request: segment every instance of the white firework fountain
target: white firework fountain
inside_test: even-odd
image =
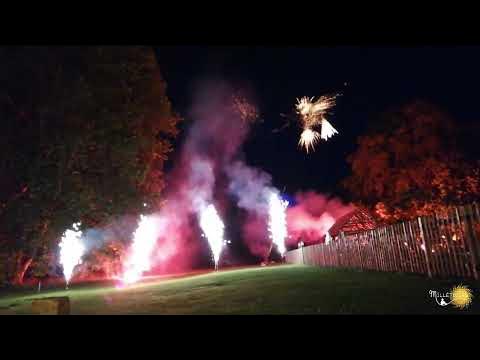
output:
[[[226,242],[224,239],[224,225],[213,204],[208,205],[208,206],[201,210],[200,215],[200,226],[209,243],[212,253],[215,265],[215,270],[218,270],[218,263],[223,246]]]
[[[151,269],[151,261],[150,257],[157,241],[158,229],[158,225],[154,216],[149,216],[141,215],[137,228],[133,236],[133,241],[130,250],[130,254],[125,265],[125,269],[122,280],[124,284],[131,284],[137,282],[141,277],[144,272]]]
[[[61,240],[60,245],[60,263],[63,268],[63,272],[66,283],[66,290],[73,275],[75,267],[81,263],[81,259],[85,251],[85,247],[81,240],[82,236],[82,231],[79,230],[81,223],[74,223],[72,227],[74,229],[67,229],[64,233]]]
[[[269,198],[269,222],[268,229],[273,243],[276,244],[278,250],[283,259],[286,249],[285,244],[285,240],[288,234],[287,230],[286,215],[286,209],[288,205],[288,201],[283,200],[275,193],[271,191]]]

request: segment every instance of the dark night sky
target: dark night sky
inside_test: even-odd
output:
[[[431,101],[450,113],[458,122],[478,120],[478,85],[480,81],[480,47],[452,47],[448,48],[432,47],[401,48],[335,47],[312,48],[278,47],[184,47],[160,47],[156,49],[161,70],[168,84],[168,94],[176,111],[186,118],[188,127],[188,110],[192,96],[191,87],[196,79],[213,76],[220,77],[253,90],[256,102],[264,122],[256,125],[244,147],[247,163],[261,168],[272,175],[275,186],[291,194],[299,190],[311,189],[324,193],[341,194],[339,183],[350,171],[345,157],[354,150],[357,136],[361,134],[369,120],[377,118],[382,112],[411,100],[420,99]],[[307,155],[297,145],[300,128],[292,126],[279,133],[272,133],[272,129],[278,128],[284,121],[280,114],[292,111],[296,97],[315,96],[337,91],[344,92],[329,120],[340,134],[318,145],[315,152]]]

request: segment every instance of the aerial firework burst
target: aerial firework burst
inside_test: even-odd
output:
[[[282,257],[285,252],[285,240],[287,236],[286,209],[288,205],[288,201],[283,201],[275,192],[271,192],[269,199],[269,230],[272,241],[277,247]]]
[[[308,153],[310,148],[314,149],[314,145],[318,142],[319,139],[327,140],[339,132],[326,120],[325,116],[329,110],[335,105],[335,100],[338,95],[339,94],[331,96],[321,96],[316,102],[312,96],[312,98],[304,97],[297,99],[296,110],[301,119],[303,130],[299,141],[299,145],[304,147]],[[321,130],[320,134],[313,129],[317,126],[321,126]]]
[[[68,285],[73,275],[75,267],[81,263],[81,258],[85,251],[85,247],[81,239],[82,235],[82,231],[79,230],[81,223],[74,223],[72,227],[74,229],[67,229],[64,233],[61,240],[60,247],[60,262],[63,268],[63,272],[66,283],[66,288],[68,288]]]
[[[122,279],[123,283],[130,284],[138,281],[144,272],[150,270],[151,266],[150,257],[157,240],[158,231],[157,224],[154,217],[141,215],[138,226],[133,236],[133,241],[130,255],[126,263],[125,270]]]
[[[200,226],[209,243],[213,256],[215,264],[215,269],[218,269],[218,263],[223,245],[225,244],[224,235],[224,225],[215,208],[213,204],[210,204],[200,212]]]

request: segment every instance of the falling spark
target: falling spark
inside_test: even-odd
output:
[[[302,132],[299,142],[299,145],[304,147],[307,153],[308,153],[310,148],[314,150],[315,145],[318,141],[320,137],[319,133],[308,128]]]
[[[287,236],[286,213],[286,209],[289,202],[281,200],[279,196],[276,193],[272,192],[269,198],[269,228],[270,236],[273,242],[277,247],[282,257],[285,252],[285,239]]]
[[[257,108],[244,97],[238,94],[233,96],[233,105],[234,109],[239,113],[243,121],[251,123],[258,119],[259,115]]]
[[[335,134],[339,132],[326,120],[325,116],[328,110],[332,108],[335,104],[335,100],[338,95],[333,96],[322,96],[315,102],[313,97],[311,98],[304,97],[297,100],[296,108],[297,112],[300,116],[302,123],[303,131],[300,138],[299,144],[305,148],[308,154],[309,148],[314,148],[314,145],[318,140],[320,138],[326,141]],[[316,126],[321,126],[321,132],[320,134],[312,129]]]
[[[151,266],[150,256],[157,240],[157,235],[158,233],[156,223],[154,217],[150,216],[141,215],[138,226],[133,236],[133,243],[132,243],[130,256],[126,262],[125,271],[122,278],[123,283],[130,284],[137,282],[141,277],[144,272],[150,270]]]
[[[68,285],[73,275],[75,267],[81,263],[81,258],[85,252],[85,248],[81,240],[82,235],[82,231],[79,230],[81,223],[74,223],[72,226],[73,230],[67,229],[64,233],[60,245],[60,262],[63,268],[63,272],[66,283],[66,288],[68,288]]]
[[[213,204],[210,204],[200,212],[200,226],[209,243],[213,256],[215,264],[215,269],[218,269],[218,263],[220,256],[222,248],[225,242],[224,237],[224,225],[215,208]]]
[[[323,140],[327,140],[335,134],[338,134],[338,131],[335,129],[333,127],[327,120],[323,118],[322,120],[321,137]]]

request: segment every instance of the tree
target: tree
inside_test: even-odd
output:
[[[50,276],[55,273],[57,268],[56,264],[57,264],[56,258],[54,253],[45,247],[45,248],[38,251],[37,255],[30,265],[29,271],[33,277],[40,281]]]
[[[368,135],[359,137],[357,150],[348,159],[351,165],[352,174],[344,183],[358,202],[372,209],[379,218],[385,221],[394,221],[429,214],[450,205],[463,203],[478,199],[480,192],[479,173],[479,162],[469,161],[460,141],[460,130],[449,116],[433,105],[423,102],[415,102],[396,111],[390,112],[371,128]]]
[[[88,278],[92,276],[99,275],[103,277],[110,278],[121,275],[123,269],[122,266],[126,251],[125,244],[121,241],[110,241],[104,244],[100,247],[92,250],[83,258],[82,264],[78,267],[77,272],[78,276],[81,277]]]
[[[158,204],[163,186],[163,163],[172,149],[171,140],[177,133],[178,116],[174,114],[166,95],[166,86],[160,75],[154,54],[150,49],[141,47],[15,47],[0,49],[0,116],[2,120],[0,167],[0,230],[7,241],[6,251],[16,256],[16,283],[21,283],[24,275],[40,247],[47,245],[54,246],[63,231],[77,221],[81,221],[84,228],[99,225],[110,217],[126,213],[139,213],[147,202],[150,207]]]

